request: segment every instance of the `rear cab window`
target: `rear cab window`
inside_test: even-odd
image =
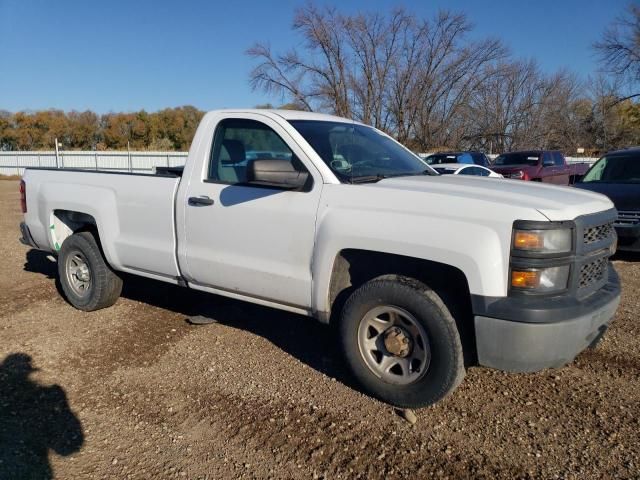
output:
[[[495,159],[494,164],[496,166],[523,165],[527,165],[532,166],[538,165],[540,158],[540,153],[536,152],[513,152],[500,155]]]

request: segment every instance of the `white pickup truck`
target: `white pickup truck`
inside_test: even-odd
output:
[[[418,157],[379,130],[343,118],[306,112],[267,110],[209,111],[197,130],[184,169],[160,169],[153,175],[77,170],[27,169],[21,185],[24,220],[21,231],[24,244],[57,254],[60,282],[69,303],[88,312],[113,305],[121,293],[120,271],[315,317],[325,323],[335,323],[347,365],[367,392],[396,406],[413,407],[435,403],[457,387],[469,366],[479,365],[524,373],[566,364],[587,346],[595,344],[611,321],[620,299],[619,280],[608,259],[615,249],[615,208],[605,196],[569,188],[498,179],[439,175]]]

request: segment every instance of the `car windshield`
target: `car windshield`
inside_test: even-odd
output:
[[[496,166],[519,165],[537,165],[539,160],[539,154],[535,152],[515,152],[503,154],[498,156],[492,164]]]
[[[594,182],[607,183],[640,183],[640,154],[634,155],[624,155],[606,156],[597,161],[590,169],[582,179],[582,183],[590,183]]]
[[[453,168],[439,167],[434,167],[434,168],[438,173],[443,174],[454,174],[456,171],[457,170]]]
[[[353,123],[309,120],[292,120],[288,122],[299,132],[341,181],[354,183],[379,180],[388,177],[415,175],[438,175],[431,169],[417,156],[397,143],[387,136],[373,128]]]

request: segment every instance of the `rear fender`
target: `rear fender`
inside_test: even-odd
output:
[[[92,219],[98,232],[106,259],[111,266],[116,269],[121,265],[114,247],[114,240],[119,233],[119,226],[115,194],[111,189],[94,186],[87,186],[79,184],[67,184],[43,183],[38,196],[38,209],[40,222],[48,228],[47,237],[47,244],[52,251],[57,252],[66,238],[79,228],[79,223],[69,221],[68,217],[56,213],[60,211],[74,212],[88,216]],[[106,217],[100,212],[110,212]],[[87,202],[86,198],[91,198],[91,203]]]

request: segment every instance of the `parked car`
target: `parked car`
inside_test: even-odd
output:
[[[489,177],[500,178],[504,177],[500,174],[494,172],[488,168],[479,165],[467,164],[449,163],[451,164],[437,164],[432,166],[439,174],[447,174],[468,175]]]
[[[575,187],[603,194],[612,200],[618,211],[618,217],[614,225],[618,238],[618,250],[640,252],[640,148],[610,152],[596,162]]]
[[[420,158],[382,132],[351,120],[309,112],[266,110],[226,110],[206,113],[197,130],[183,171],[166,171],[152,175],[65,169],[27,168],[21,184],[22,243],[56,254],[61,288],[70,305],[87,312],[111,306],[120,296],[124,272],[310,316],[335,325],[346,364],[366,391],[390,404],[415,408],[436,402],[459,386],[469,365],[478,364],[507,371],[528,372],[563,365],[599,339],[613,317],[620,298],[620,282],[608,259],[616,236],[609,230],[617,214],[610,199],[590,192],[519,182],[493,182],[464,175],[439,175]],[[272,152],[271,158],[246,159],[246,150]]]
[[[507,178],[535,181],[563,185],[574,184],[585,174],[589,167],[588,163],[568,164],[563,154],[558,151],[536,151],[521,151],[505,153],[496,157],[491,166],[493,170]]]
[[[444,152],[431,154],[424,158],[426,162],[431,165],[456,163],[467,164],[473,164],[485,167],[490,166],[490,160],[484,153],[471,151],[466,151],[462,152]]]

